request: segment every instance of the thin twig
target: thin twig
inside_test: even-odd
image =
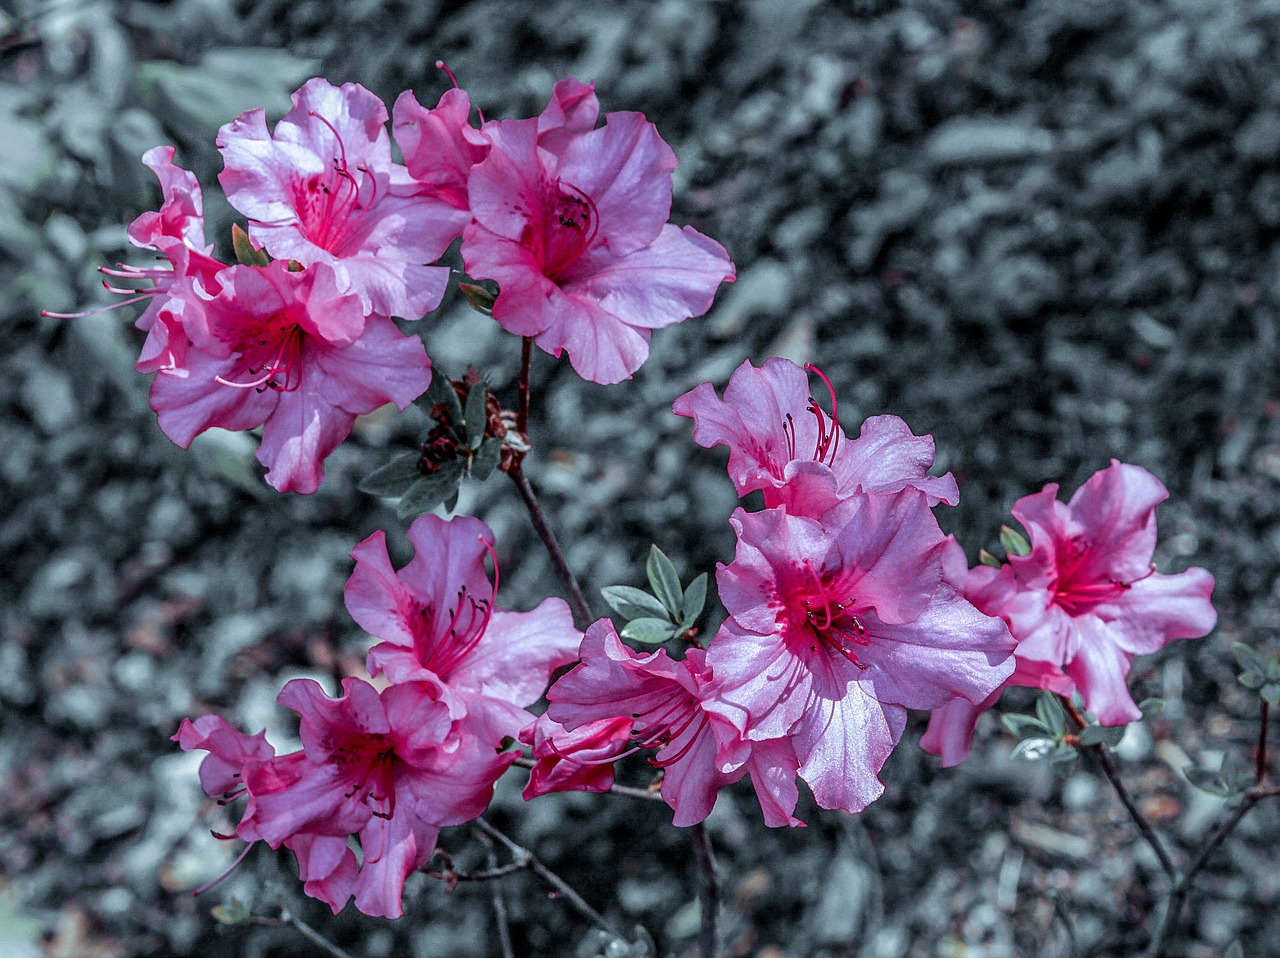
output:
[[[584,900],[576,891],[538,859],[532,852],[517,843],[484,819],[479,817],[476,821],[476,826],[503,844],[519,860],[527,860],[528,868],[575,908],[581,914],[607,933],[616,937],[626,939],[618,930]]]
[[[532,337],[525,336],[522,341],[522,348],[521,367],[518,385],[517,430],[523,435],[527,435],[530,410],[530,373],[533,341]]]
[[[1067,936],[1068,948],[1068,954],[1071,958],[1075,958],[1078,954],[1078,948],[1073,925],[1070,915],[1061,900],[1061,896],[1056,889],[1051,889],[1048,894],[1052,904],[1055,914],[1064,928]]]
[[[1166,876],[1172,881],[1177,881],[1177,870],[1155,831],[1130,796],[1104,747],[1100,743],[1088,747],[1097,758],[1104,774],[1112,786],[1122,804],[1145,840],[1155,853]],[[1062,697],[1066,710],[1082,731],[1087,726],[1087,722],[1069,699]]]
[[[512,945],[506,907],[500,883],[494,882],[490,888],[503,958],[515,958],[514,950]],[[488,868],[491,873],[499,870],[492,840],[479,829],[475,829],[472,834],[485,846]]]
[[[291,913],[288,909],[281,906],[281,922],[290,925],[311,942],[334,958],[353,958],[350,954],[326,939],[311,927]]]
[[[717,939],[717,919],[720,889],[713,848],[704,824],[700,822],[690,828],[698,874],[698,891],[700,918],[700,948],[703,958],[719,958]]]
[[[609,788],[607,792],[635,798],[660,802],[664,801],[660,793],[656,791],[621,785],[614,783]],[[532,770],[537,764],[534,759],[521,757],[516,759],[513,764],[516,766]]]
[[[533,489],[524,473],[521,465],[517,464],[511,468],[508,474],[514,482],[529,513],[533,526],[549,553],[556,571],[568,595],[568,600],[579,626],[585,628],[591,621],[590,608],[545,516]]]
[[[1269,720],[1269,702],[1263,698],[1261,705],[1260,725],[1256,757],[1255,781],[1258,787],[1262,786],[1266,776],[1267,754],[1267,732]]]

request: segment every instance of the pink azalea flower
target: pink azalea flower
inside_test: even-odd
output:
[[[338,276],[340,290],[358,295],[366,312],[415,320],[438,305],[447,283],[448,270],[423,264],[438,259],[461,229],[451,210],[431,197],[407,195],[394,186],[408,179],[404,168],[392,162],[385,104],[367,89],[351,83],[336,87],[316,77],[293,94],[293,107],[269,133],[263,109],[250,110],[221,128],[217,140],[226,164],[220,179],[230,204],[251,220],[249,232],[275,258],[330,265]]]
[[[555,357],[567,350],[574,369],[583,377],[603,384],[628,379],[647,357],[650,331],[706,312],[719,285],[734,278],[734,268],[722,246],[696,231],[669,224],[675,155],[641,113],[607,113],[604,127],[593,129],[599,106],[590,88],[572,79],[558,83],[550,105],[540,118],[487,122],[481,130],[491,144],[488,156],[471,169],[467,186],[473,221],[463,233],[462,257],[471,276],[498,281],[500,291],[492,315],[508,331],[530,338]]]
[[[710,646],[708,660],[721,686],[707,708],[729,719],[749,742],[786,739],[794,750],[799,772],[822,807],[861,811],[884,791],[876,775],[903,732],[907,708],[935,708],[957,696],[979,704],[1011,674],[1013,642],[1002,622],[979,612],[960,594],[954,552],[957,546],[941,534],[924,497],[905,491],[890,495],[854,494],[819,521],[776,508],[753,514],[738,510],[731,519],[739,535],[735,562],[718,569],[719,593],[730,616]]]
[[[364,914],[393,918],[401,916],[403,881],[432,858],[439,829],[477,818],[490,802],[494,783],[517,755],[498,752],[457,728],[431,684],[409,682],[379,691],[359,679],[347,678],[340,698],[330,698],[312,680],[293,680],[285,685],[277,701],[299,714],[303,750],[274,758],[259,737],[239,736],[213,716],[182,725],[183,747],[209,749],[207,788],[221,786],[229,777],[225,770],[244,763],[237,777],[251,798],[236,832],[245,841],[265,840],[272,848],[288,847],[296,853],[307,893],[327,902],[336,914],[352,896]],[[359,838],[361,855],[359,862],[347,842],[350,835]]]
[[[771,358],[760,369],[745,361],[732,375],[721,400],[710,383],[704,383],[677,399],[672,407],[675,414],[695,419],[694,441],[707,448],[722,444],[729,447],[728,471],[741,497],[757,489],[763,490],[766,509],[784,505],[792,515],[806,515],[817,518],[843,498],[857,491],[886,494],[912,488],[924,493],[931,505],[958,503],[958,490],[952,475],[928,476],[935,455],[932,436],[916,437],[899,417],[886,415],[867,418],[857,439],[849,440],[836,418],[838,411],[834,390],[829,387],[833,412],[829,416],[812,398],[806,369],[784,358]]]
[[[520,732],[519,741],[530,747],[535,764],[522,794],[526,801],[553,792],[576,790],[592,792],[607,792],[614,783],[614,761],[626,750],[630,740],[632,723],[627,717],[606,718],[586,723],[569,732],[545,713]]]
[[[470,123],[471,103],[466,91],[456,88],[444,92],[434,110],[421,105],[412,91],[401,92],[393,106],[392,134],[405,160],[405,174],[399,178],[400,189],[438,201],[444,208],[439,215],[449,217],[456,235],[460,235],[471,219],[467,182],[472,168],[486,157],[490,146],[487,138]]]
[[[345,588],[347,609],[358,624],[381,641],[370,650],[367,666],[372,675],[385,674],[392,682],[423,681],[433,684],[456,718],[464,718],[471,733],[495,746],[505,737],[516,737],[531,719],[525,708],[540,699],[555,669],[574,660],[581,635],[575,628],[566,602],[550,597],[529,613],[505,611],[495,605],[496,585],[491,586],[483,562],[493,551],[493,533],[481,520],[463,515],[448,521],[428,514],[415,520],[407,533],[416,555],[403,569],[395,570],[387,553],[384,534],[379,530],[352,550],[357,565]]]
[[[715,688],[704,650],[691,649],[684,660],[671,660],[664,649],[641,656],[622,643],[609,619],[601,619],[590,627],[582,641],[579,665],[559,679],[548,692],[550,719],[571,731],[589,724],[627,717],[636,749],[656,749],[649,763],[664,770],[661,795],[674,812],[674,825],[687,826],[704,820],[714,805],[719,787],[743,778],[748,749],[728,723],[703,707]]]
[[[151,388],[151,403],[164,433],[185,449],[198,433],[215,426],[235,431],[265,425],[257,458],[270,469],[266,479],[279,491],[313,492],[324,477],[322,462],[348,435],[356,417],[392,401],[401,410],[427,389],[431,366],[419,338],[403,336],[389,319],[365,316],[358,297],[338,291],[334,271],[323,263],[295,272],[279,259],[264,268],[235,266],[216,274],[217,293],[208,293],[195,286],[176,287],[172,293],[183,300],[182,329],[189,342],[179,374],[157,376]]]
[[[1211,602],[1213,576],[1199,567],[1174,575],[1156,574],[1152,560],[1157,538],[1155,507],[1169,496],[1161,482],[1144,469],[1112,460],[1110,467],[1096,472],[1066,504],[1057,500],[1058,485],[1050,482],[1041,492],[1019,499],[1011,511],[1028,532],[1032,551],[1024,556],[1013,556],[999,569],[982,566],[972,570],[965,594],[982,610],[1005,620],[1018,643],[1018,661],[1058,668],[1080,689],[1085,705],[1103,725],[1121,725],[1141,718],[1127,686],[1127,675],[1134,655],[1154,653],[1174,639],[1205,637],[1217,622]]]

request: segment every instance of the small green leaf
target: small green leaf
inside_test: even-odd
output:
[[[1001,561],[985,549],[980,549],[979,556],[979,564],[999,569],[1002,565]]]
[[[646,567],[647,577],[653,592],[666,608],[672,617],[679,616],[683,602],[683,589],[679,575],[673,563],[657,546],[652,545]]]
[[[647,644],[659,644],[672,638],[675,634],[675,628],[669,620],[651,617],[642,617],[628,622],[621,633],[621,637]]]
[[[478,450],[483,441],[487,422],[487,401],[488,391],[486,382],[480,381],[470,387],[466,400],[465,415],[467,446],[473,451]]]
[[[701,615],[705,606],[707,591],[707,573],[702,573],[695,577],[684,591],[680,615],[681,621],[686,629],[692,627]]]
[[[1164,704],[1164,700],[1156,697],[1150,697],[1142,701],[1138,706],[1142,714],[1144,721],[1149,721],[1154,719],[1160,715],[1163,710]]]
[[[1257,672],[1265,675],[1266,665],[1264,659],[1256,650],[1241,642],[1237,642],[1232,645],[1232,650],[1241,669],[1246,672]]]
[[[459,493],[456,488],[452,495],[444,501],[443,508],[446,513],[452,513],[456,510],[459,497]]]
[[[233,224],[232,231],[233,249],[238,263],[245,266],[266,267],[270,262],[270,258],[265,250],[255,248],[249,236],[238,224]]]
[[[462,464],[455,462],[445,464],[435,473],[422,477],[410,487],[397,504],[397,517],[403,520],[412,519],[439,506],[455,496],[462,474]]]
[[[502,446],[502,441],[495,437],[486,438],[472,459],[470,467],[470,477],[481,482],[489,477],[500,462]]]
[[[1002,715],[1002,722],[1008,731],[1015,737],[1020,739],[1030,735],[1042,736],[1052,731],[1045,727],[1036,716],[1014,713]]]
[[[359,482],[358,487],[362,492],[381,497],[396,497],[403,496],[413,484],[423,477],[418,465],[421,457],[419,453],[409,453],[397,456],[367,476]]]
[[[1058,747],[1058,743],[1053,738],[1027,738],[1017,744],[1012,753],[1012,758],[1017,760],[1036,761],[1050,756]]]
[[[1221,797],[1228,795],[1231,790],[1223,780],[1220,773],[1195,764],[1186,766],[1183,770],[1183,774],[1193,786],[1209,794]]]
[[[1276,681],[1280,680],[1280,653],[1273,651],[1266,656],[1265,662],[1266,666],[1264,674],[1269,681]]]
[[[1079,756],[1077,748],[1066,744],[1059,744],[1049,756],[1050,762],[1058,772],[1067,772],[1073,767]]]
[[[237,897],[233,897],[230,902],[215,906],[211,910],[212,917],[220,923],[230,925],[247,923],[251,916],[251,910],[249,906]]]
[[[441,416],[434,417],[440,419],[441,417],[456,429],[464,419],[462,407],[457,393],[448,377],[437,372],[433,374],[431,382],[421,402],[425,403],[426,408],[429,414],[438,407],[442,407]]]
[[[504,751],[518,745],[518,739],[508,735],[501,738],[498,748],[498,751]]]
[[[1067,714],[1056,694],[1048,692],[1042,692],[1037,699],[1036,706],[1037,715],[1044,726],[1056,736],[1061,737],[1066,731]]]
[[[471,307],[484,315],[491,316],[493,306],[496,301],[496,295],[480,285],[469,283],[459,283],[459,289],[462,293]]]
[[[1268,683],[1259,690],[1260,697],[1272,707],[1280,703],[1280,684],[1276,683]]]
[[[1007,554],[1011,556],[1022,556],[1030,553],[1031,547],[1027,539],[1021,534],[1007,525],[1002,525],[1000,532],[1000,541]]]
[[[1256,671],[1251,670],[1241,673],[1238,677],[1238,681],[1247,688],[1256,690],[1262,687],[1265,683],[1265,679],[1264,675]]]
[[[666,609],[655,597],[639,589],[622,585],[603,587],[601,594],[612,609],[627,620],[653,618],[669,622],[669,617]]]
[[[1081,731],[1080,738],[1081,744],[1088,746],[1093,745],[1104,745],[1112,747],[1118,745],[1126,731],[1126,726],[1110,726],[1090,725]]]

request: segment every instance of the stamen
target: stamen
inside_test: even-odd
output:
[[[820,408],[811,398],[809,409],[818,420],[819,437],[814,456],[816,461],[825,462],[829,452],[830,464],[834,465],[836,454],[838,450],[840,431],[838,416],[838,403],[836,393],[829,379],[819,368],[812,364],[806,364],[804,368],[808,372],[812,372],[818,376],[826,386],[829,394],[832,410],[829,418],[831,426],[829,434]]]
[[[210,890],[215,887],[227,878],[240,866],[255,843],[250,841],[245,847],[241,853],[227,869],[213,880],[197,888],[192,891],[192,896],[198,896]]]

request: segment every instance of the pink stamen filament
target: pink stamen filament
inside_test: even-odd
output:
[[[448,613],[452,624],[443,637],[421,657],[422,664],[441,677],[446,677],[472,653],[486,632],[491,620],[500,582],[500,570],[495,549],[483,536],[476,537],[490,556],[494,569],[494,578],[490,599],[474,599],[465,585],[461,586],[458,593],[458,604]],[[419,613],[425,617],[428,611],[424,609]]]
[[[829,418],[825,415],[815,401],[811,397],[808,408],[817,421],[818,436],[813,457],[814,461],[825,462],[830,454],[830,465],[834,465],[840,439],[840,430],[838,418],[838,404],[835,390],[827,376],[814,364],[805,364],[805,370],[816,374],[826,386],[829,394],[832,409]]]
[[[263,354],[261,347],[268,345],[269,340],[261,340],[257,352],[242,351],[241,357],[245,364],[245,372],[249,375],[258,377],[250,381],[238,381],[216,376],[214,380],[225,386],[244,389],[255,388],[260,390],[268,388],[284,392],[295,391],[301,384],[301,363],[302,331],[297,325],[285,328],[272,357],[263,362],[259,359]],[[275,377],[283,371],[283,383]]]
[[[228,868],[218,876],[211,881],[197,888],[192,891],[192,896],[198,896],[210,890],[218,885],[231,875],[240,865],[245,859],[255,843],[250,841],[245,847],[240,854]],[[215,835],[217,837],[223,837]]]
[[[443,60],[438,59],[435,63],[435,67],[444,71],[449,78],[454,89],[460,89],[460,86],[453,71],[447,65]],[[479,117],[482,126],[486,122],[482,111],[478,105],[475,108]]]

